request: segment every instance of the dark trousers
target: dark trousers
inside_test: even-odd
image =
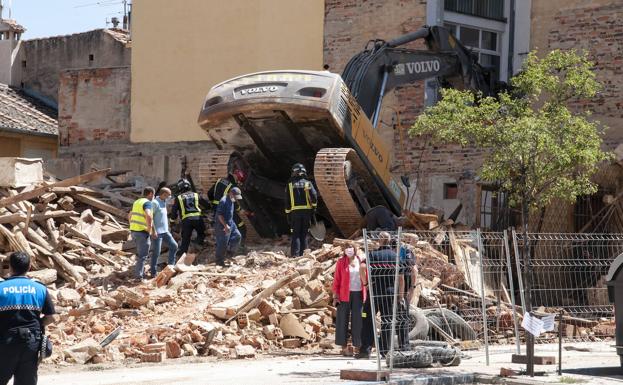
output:
[[[181,243],[179,248],[177,252],[178,257],[187,252],[189,247],[192,235],[193,229],[197,234],[196,240],[198,244],[203,244],[205,236],[205,226],[202,217],[192,217],[182,220],[181,227]]]
[[[337,309],[336,324],[336,329],[335,340],[337,345],[341,345],[343,346],[347,344],[348,327],[350,322],[351,327],[352,345],[356,347],[361,347],[362,316],[362,291],[351,291],[350,293],[349,302],[340,302]]]
[[[0,344],[0,385],[6,385],[13,376],[13,385],[36,385],[38,378],[37,372],[38,368],[38,361],[39,339],[32,338],[28,341],[9,344]]]
[[[239,233],[240,231],[241,236],[240,245],[244,247],[246,243],[247,227],[247,225],[245,224],[241,226],[237,226]]]
[[[374,344],[374,329],[373,320],[374,314],[372,314],[371,304],[369,295],[368,295],[363,305],[362,320],[361,347],[361,351],[369,352]]]
[[[307,235],[310,225],[312,210],[296,210],[289,214],[290,216],[291,238],[291,257],[302,256],[304,251],[307,247]]]
[[[393,293],[387,292],[379,293],[379,294],[375,299],[375,303],[381,316],[380,336],[379,345],[379,352],[384,356],[389,351],[391,344],[392,334],[391,334],[393,314]],[[398,337],[398,346],[394,346],[395,350],[399,350],[405,347],[408,342],[408,332],[406,322],[405,324],[404,310],[400,304],[398,304],[396,315],[396,323],[395,330]]]

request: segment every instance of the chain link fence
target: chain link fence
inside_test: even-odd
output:
[[[614,318],[613,307],[608,300],[605,276],[614,258],[623,252],[623,234],[528,234],[526,247],[531,256],[529,270],[523,255],[524,237],[514,231],[503,232],[455,231],[449,228],[430,231],[363,232],[369,282],[369,290],[378,368],[384,364],[390,369],[402,367],[426,367],[435,363],[443,365],[458,365],[465,355],[485,354],[488,365],[490,350],[496,353],[521,352],[526,332],[521,327],[526,302],[526,272],[531,270],[533,315],[563,314],[563,323],[556,322],[555,330],[541,334],[536,340],[539,344],[556,343],[560,327],[567,342],[611,340],[614,335]]]

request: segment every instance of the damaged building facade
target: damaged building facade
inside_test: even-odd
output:
[[[596,67],[597,79],[606,85],[599,98],[586,106],[594,111],[593,117],[609,127],[605,143],[611,151],[620,143],[623,132],[621,97],[621,66],[623,43],[623,4],[602,0],[493,0],[489,1],[467,0],[391,1],[327,0],[325,4],[324,59],[331,72],[341,72],[351,56],[362,49],[371,38],[389,39],[416,30],[425,24],[445,26],[478,55],[481,64],[496,71],[499,80],[504,81],[521,69],[522,59],[533,49],[541,54],[556,49],[587,50]],[[434,146],[425,138],[408,138],[406,132],[420,113],[437,99],[437,81],[430,79],[426,82],[398,87],[386,95],[378,129],[395,150],[394,169],[396,173],[408,175],[417,188],[413,208],[428,206],[442,208],[447,216],[460,204],[464,206],[459,219],[463,223],[490,228],[500,228],[509,223],[499,218],[508,214],[503,196],[478,183],[477,171],[483,159],[480,149],[455,146]],[[605,205],[603,198],[607,201],[618,192],[616,184],[619,166],[607,166],[595,179],[602,187],[598,197],[582,198],[575,206],[557,202],[549,208],[541,231],[589,231],[594,229],[585,223]],[[424,48],[423,44],[415,42],[407,48]]]
[[[98,62],[105,54],[97,50],[91,55],[81,48],[81,54],[50,71],[37,64],[37,53],[25,56],[27,75],[23,77],[24,86],[53,100],[54,87],[58,87],[59,129],[60,142],[59,157],[48,165],[60,175],[72,175],[97,167],[132,170],[148,179],[173,181],[179,177],[183,168],[193,170],[206,152],[217,148],[195,122],[201,105],[209,87],[234,76],[257,71],[289,68],[341,72],[349,59],[364,48],[370,39],[390,39],[418,29],[424,25],[442,25],[452,30],[459,39],[477,54],[481,63],[494,71],[499,81],[506,81],[519,70],[527,53],[535,49],[542,53],[555,49],[586,49],[595,62],[598,79],[606,86],[600,96],[589,105],[596,119],[608,126],[606,147],[613,150],[621,142],[621,57],[623,5],[601,0],[499,0],[483,1],[431,0],[427,1],[329,0],[322,2],[293,2],[271,1],[260,7],[244,7],[240,4],[196,0],[164,7],[162,1],[135,0],[133,6],[132,37],[97,40],[115,60]],[[416,188],[410,208],[429,206],[442,209],[447,216],[461,203],[463,207],[458,220],[465,224],[493,228],[508,224],[499,222],[507,207],[502,195],[479,183],[477,172],[483,156],[481,150],[448,145],[435,147],[425,138],[410,138],[407,131],[418,115],[438,99],[438,86],[435,78],[422,82],[397,87],[385,96],[378,131],[394,149],[393,172],[398,176],[407,175]],[[618,195],[618,165],[604,167],[596,179],[602,187],[597,196],[583,198],[575,205],[555,203],[543,221],[542,231],[594,231],[593,217]],[[58,81],[46,80],[47,74],[57,70]],[[412,42],[407,48],[425,48],[421,42]],[[34,53],[47,45],[40,38]],[[211,22],[206,21],[216,14],[222,15]],[[284,23],[270,23],[275,19],[288,21]]]

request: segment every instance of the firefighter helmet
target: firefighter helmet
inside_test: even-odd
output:
[[[294,177],[303,177],[307,176],[307,172],[303,164],[299,163],[297,163],[292,166],[291,172],[291,176]]]
[[[178,187],[179,192],[183,193],[187,192],[191,190],[191,186],[190,182],[186,179],[180,179],[177,184],[177,189]]]

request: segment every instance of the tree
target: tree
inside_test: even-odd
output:
[[[508,193],[511,206],[520,208],[524,235],[524,257],[527,269],[527,277],[531,277],[531,267],[527,244],[528,218],[531,210],[545,208],[554,198],[574,202],[577,196],[596,192],[596,185],[590,180],[600,162],[610,158],[610,154],[601,150],[603,128],[598,121],[589,120],[590,111],[581,109],[582,101],[593,98],[601,88],[592,69],[593,65],[586,53],[579,55],[574,52],[556,50],[539,59],[534,51],[528,55],[521,72],[510,80],[511,91],[500,92],[496,97],[483,97],[467,90],[445,89],[441,91],[442,100],[420,115],[410,130],[411,135],[429,134],[436,143],[457,143],[463,146],[477,146],[486,150],[479,174],[483,181],[495,183],[504,191]],[[527,301],[530,306],[530,287],[529,280],[526,284]],[[528,342],[528,356],[532,344]]]

